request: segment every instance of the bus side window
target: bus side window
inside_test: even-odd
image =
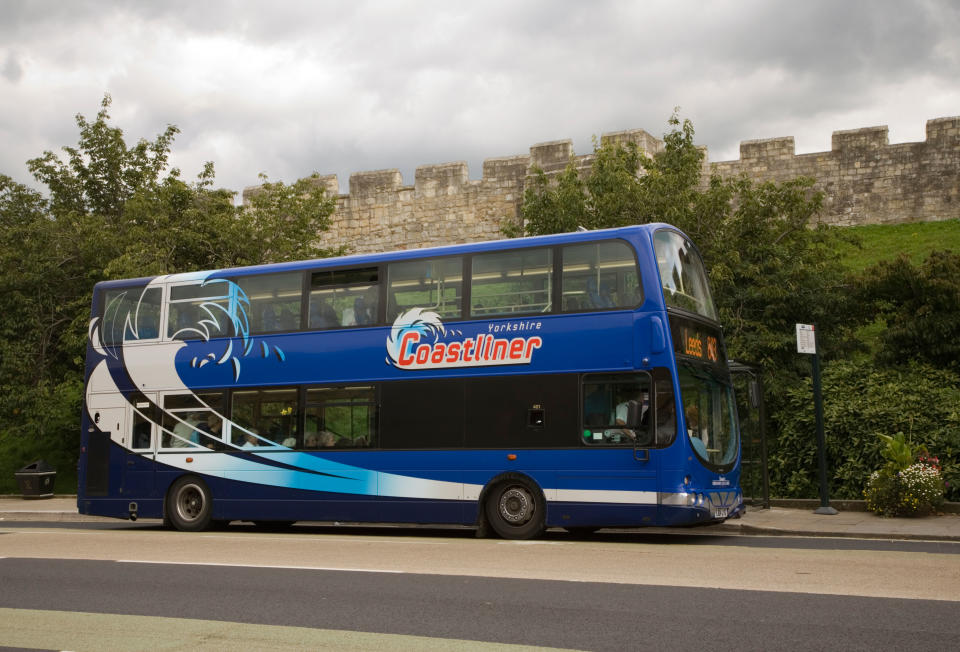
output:
[[[300,272],[251,276],[237,278],[237,284],[243,291],[249,301],[250,332],[254,334],[297,330],[300,326],[300,321],[303,277]]]
[[[463,265],[461,257],[447,257],[441,258],[391,263],[388,267],[388,304],[390,308],[386,319],[391,324],[399,314],[416,307],[434,313],[445,319],[459,319],[462,315],[462,287]]]
[[[141,450],[152,448],[151,435],[151,422],[138,412],[134,410],[133,417],[131,444],[131,449]]]
[[[304,445],[306,449],[340,448],[368,448],[376,445],[377,412],[374,387],[370,386],[356,387],[328,387],[307,389],[306,396]]]
[[[156,339],[159,337],[162,294],[162,289],[158,287],[146,289],[140,298],[136,311],[137,339],[142,340]]]
[[[298,448],[298,393],[296,389],[277,388],[270,389],[236,390],[231,393],[231,417],[236,427],[231,433],[232,444],[240,447],[280,445],[289,448]]]
[[[206,391],[195,394],[168,394],[163,398],[164,412],[161,424],[161,448],[190,448],[220,450],[224,447],[223,436],[224,422],[215,411],[221,411],[223,407],[223,393],[216,391]]]
[[[542,313],[551,311],[553,269],[552,248],[535,248],[475,255],[472,260],[471,287],[472,316],[510,315],[516,313]]]
[[[637,307],[643,300],[641,286],[634,252],[626,242],[617,240],[567,246],[562,249],[562,269],[561,290],[563,298],[563,310],[570,311]]]
[[[206,339],[214,337],[231,335],[231,320],[225,317],[231,313],[231,306],[236,305],[237,286],[226,279],[216,279],[206,282],[171,286],[168,311],[167,338],[181,340]],[[218,317],[214,320],[210,319],[212,314]]]
[[[314,272],[311,277],[308,317],[308,327],[312,329],[323,329],[377,325],[380,320],[380,307],[379,269],[375,267]]]
[[[628,445],[650,446],[653,441],[649,416],[651,379],[645,373],[635,374],[588,375],[584,378],[583,391],[583,442],[590,445]]]

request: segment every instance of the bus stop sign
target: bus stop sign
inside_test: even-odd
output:
[[[810,324],[796,324],[797,347],[798,353],[805,354],[816,354],[816,346],[814,325]]]

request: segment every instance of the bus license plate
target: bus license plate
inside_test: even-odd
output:
[[[729,507],[714,507],[712,510],[712,514],[713,518],[727,518],[729,515]]]

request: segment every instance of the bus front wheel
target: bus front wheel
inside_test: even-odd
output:
[[[498,535],[506,539],[530,539],[538,536],[545,530],[545,504],[541,493],[527,481],[518,478],[508,480],[492,488],[486,498],[485,509],[488,523]]]
[[[168,494],[166,510],[166,515],[174,528],[181,531],[201,531],[207,529],[211,523],[212,511],[212,498],[209,488],[201,479],[189,476],[178,479],[171,488]]]

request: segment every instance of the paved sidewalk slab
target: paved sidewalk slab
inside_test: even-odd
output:
[[[885,518],[871,512],[857,511],[844,511],[834,515],[820,515],[809,509],[798,509],[775,507],[764,509],[750,507],[742,519],[732,519],[718,526],[710,526],[727,531],[738,531],[745,534],[866,538],[879,539],[903,539],[960,541],[960,515],[952,513],[919,517]]]

